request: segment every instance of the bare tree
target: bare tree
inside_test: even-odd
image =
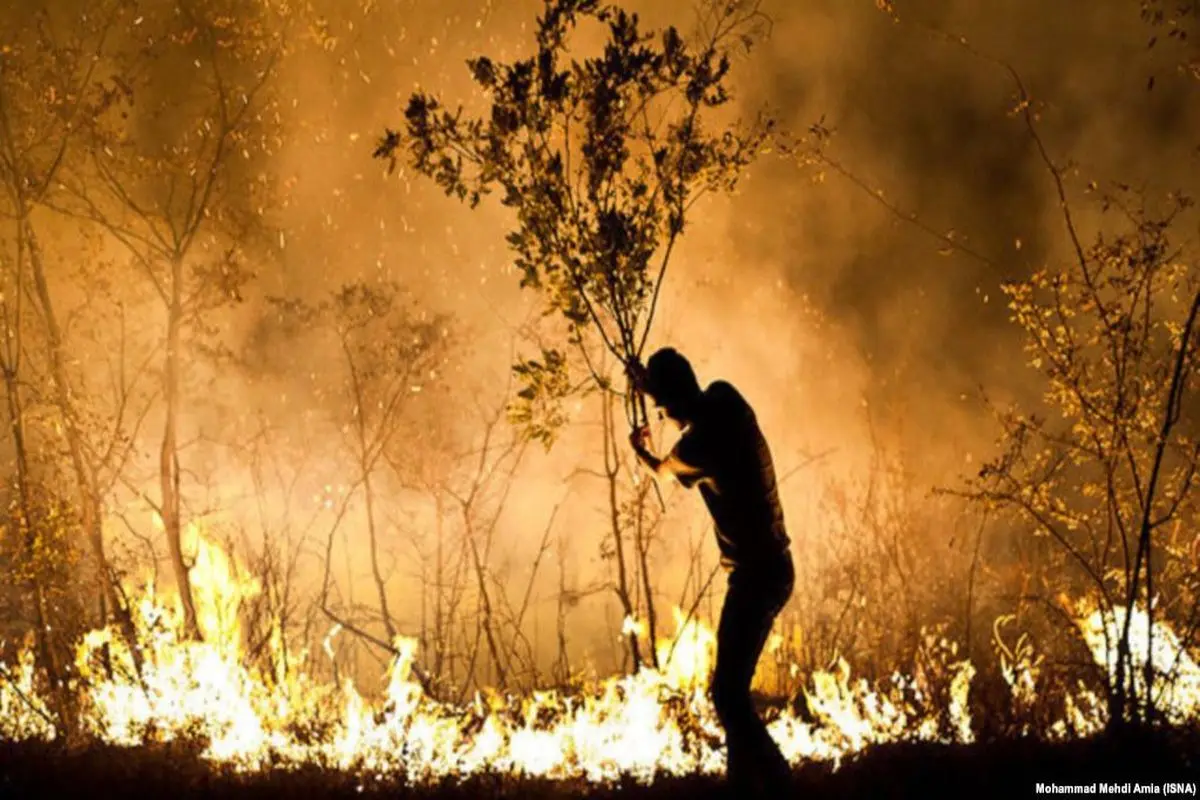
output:
[[[69,369],[69,344],[60,319],[60,308],[51,289],[41,231],[53,222],[35,212],[53,200],[60,178],[82,155],[86,127],[109,99],[98,79],[98,67],[111,48],[111,30],[121,16],[120,4],[105,3],[87,13],[36,3],[15,5],[5,10],[4,30],[27,32],[0,58],[0,176],[9,206],[2,214],[12,221],[15,255],[12,265],[15,303],[7,314],[10,333],[23,327],[22,303],[30,303],[43,343],[50,387],[49,400],[56,407],[76,492],[75,496],[88,546],[99,578],[103,611],[114,616],[127,640],[133,641],[133,625],[116,576],[105,551],[101,511],[106,491],[104,474],[129,454],[121,435],[130,413],[128,383],[120,381],[115,411],[100,422],[98,436],[89,424],[78,379]],[[20,410],[19,386],[10,384],[12,410]]]
[[[502,597],[505,590],[503,586],[494,587],[488,557],[492,549],[496,527],[513,482],[513,477],[523,458],[527,442],[511,437],[496,443],[494,439],[505,416],[506,404],[502,401],[499,407],[484,418],[482,439],[464,491],[449,490],[450,495],[458,505],[463,527],[463,532],[476,582],[479,622],[478,630],[482,633],[501,688],[507,687],[511,665],[511,649],[503,643],[494,595],[497,587]],[[484,516],[479,507],[489,491],[498,495]]]
[[[410,441],[417,433],[403,415],[412,409],[412,398],[432,383],[428,376],[439,367],[444,353],[446,320],[435,316],[421,321],[395,285],[372,286],[360,283],[344,286],[320,312],[327,315],[336,333],[352,415],[350,445],[365,507],[371,572],[376,591],[381,620],[389,642],[398,634],[388,602],[388,593],[380,556],[380,520],[374,475],[398,436],[406,434]]]
[[[309,401],[341,435],[350,479],[342,486],[335,504],[335,520],[326,532],[320,607],[326,616],[383,652],[394,653],[394,643],[401,629],[392,601],[392,566],[385,564],[394,551],[386,541],[399,528],[383,485],[395,489],[422,467],[423,457],[415,452],[435,438],[428,420],[437,410],[450,343],[450,318],[425,312],[396,283],[349,282],[318,303],[279,298],[271,299],[282,332],[292,339],[288,351],[304,351],[306,364],[314,351],[327,353],[330,370],[310,373]],[[349,563],[349,547],[343,549],[347,562],[342,589],[335,577],[335,542],[346,518],[357,507],[363,510],[373,603],[361,609],[354,600],[355,575]],[[272,367],[286,370],[294,365],[294,359]],[[383,628],[382,638],[368,630],[377,624]]]
[[[150,5],[139,8],[111,78],[114,88],[90,127],[87,161],[62,183],[70,196],[57,205],[61,211],[94,224],[126,248],[138,272],[153,289],[163,316],[162,397],[165,406],[158,458],[158,512],[164,527],[173,571],[183,604],[187,634],[200,637],[181,540],[183,510],[181,501],[180,432],[188,354],[211,352],[212,316],[225,304],[238,302],[251,274],[245,263],[247,250],[263,249],[267,225],[256,210],[271,184],[251,171],[268,153],[263,132],[270,100],[268,88],[280,49],[278,30],[265,7],[256,15],[230,12],[223,0],[204,0],[168,9]],[[188,93],[164,89],[188,72]],[[132,46],[145,33],[151,44],[136,48]]]

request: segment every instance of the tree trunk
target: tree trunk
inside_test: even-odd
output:
[[[55,401],[62,419],[71,466],[76,479],[77,495],[83,530],[100,576],[100,585],[105,608],[111,610],[127,643],[139,674],[142,661],[132,618],[118,588],[115,576],[109,565],[104,548],[100,495],[93,470],[85,460],[83,436],[78,424],[65,367],[63,338],[45,273],[37,238],[26,216],[22,223],[35,289],[35,294],[45,326],[50,369]]]
[[[656,645],[658,636],[657,631],[657,615],[654,600],[648,560],[649,540],[645,527],[645,508],[648,491],[644,488],[640,488],[638,498],[638,513],[635,530],[635,544],[639,557],[639,568],[646,600],[647,616],[647,631],[651,664],[657,671],[660,667]]]
[[[74,733],[72,708],[62,669],[58,663],[48,634],[50,630],[46,616],[45,588],[42,583],[38,555],[37,531],[33,525],[33,505],[30,486],[28,449],[25,437],[21,386],[18,378],[23,345],[21,339],[23,323],[19,304],[15,310],[14,319],[10,320],[7,300],[0,295],[0,303],[4,308],[4,347],[2,368],[13,443],[17,482],[17,515],[19,540],[28,571],[27,588],[32,607],[31,611],[36,661],[46,675],[62,728],[70,738]],[[17,254],[15,282],[18,304],[24,291],[22,278],[26,257],[30,252],[30,244],[25,235],[28,230],[27,206],[19,198],[19,207],[23,213],[17,221]]]
[[[507,671],[501,659],[500,649],[495,635],[492,605],[486,582],[486,574],[482,558],[474,537],[469,505],[464,505],[462,510],[464,523],[464,534],[467,538],[476,575],[480,607],[482,618],[481,623],[491,658],[495,668],[500,688],[505,688],[507,681]]]
[[[436,495],[436,512],[437,516],[436,529],[434,579],[434,640],[435,644],[434,669],[436,675],[441,675],[444,664],[445,638],[444,625],[444,551],[443,546],[444,524],[444,502],[440,490]]]
[[[171,561],[184,614],[184,631],[186,636],[195,640],[202,639],[191,589],[189,567],[184,561],[181,538],[182,534],[177,432],[180,397],[180,363],[182,343],[182,292],[183,272],[182,257],[174,257],[171,262],[170,297],[168,306],[167,343],[163,382],[164,396],[167,408],[160,454],[160,469],[161,515]]]
[[[603,413],[603,420],[605,475],[607,479],[611,529],[614,540],[614,549],[617,562],[618,580],[616,591],[626,619],[636,618],[636,609],[631,598],[619,512],[619,500],[617,486],[619,463],[616,452],[615,425],[613,418],[612,399],[606,396],[604,400]],[[636,631],[630,630],[626,636],[633,662],[635,672],[640,670],[642,662]]]
[[[30,603],[36,663],[45,674],[60,721],[70,736],[72,715],[63,676],[48,636],[49,627],[46,615],[46,598],[40,575],[37,532],[33,524],[33,506],[29,483],[28,456],[23,427],[23,409],[13,360],[6,359],[3,370],[14,451],[18,492],[16,513],[24,566],[28,573],[26,582]]]
[[[370,478],[370,466],[364,461],[361,465],[363,473],[363,479],[367,518],[369,542],[369,552],[373,579],[375,584],[383,623],[390,644],[395,642],[397,634],[389,608],[385,582],[379,566],[377,542],[377,530],[374,507],[373,487]]]
[[[1143,502],[1137,549],[1130,584],[1127,591],[1125,616],[1118,645],[1118,673],[1117,680],[1121,712],[1138,714],[1137,694],[1134,689],[1133,666],[1130,642],[1132,615],[1139,591],[1140,574],[1144,564],[1146,573],[1147,654],[1143,667],[1144,687],[1144,721],[1148,722],[1153,715],[1152,705],[1153,667],[1152,648],[1153,640],[1152,587],[1152,534],[1156,523],[1152,517],[1157,489],[1169,437],[1180,416],[1182,397],[1186,382],[1188,348],[1200,308],[1200,291],[1194,295],[1181,336],[1154,454],[1154,458]]]
[[[557,560],[559,565],[559,576],[556,609],[556,633],[558,652],[554,668],[554,678],[559,687],[569,686],[571,670],[566,638],[567,616],[567,596],[565,554],[564,543],[560,535],[558,546]]]

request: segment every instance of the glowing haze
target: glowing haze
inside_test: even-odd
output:
[[[210,756],[256,766],[273,751],[292,759],[397,766],[431,777],[472,762],[545,774],[718,770],[711,711],[693,684],[700,656],[597,687],[578,707],[551,695],[557,722],[546,731],[524,723],[538,702],[489,697],[444,706],[427,698],[410,673],[416,637],[434,635],[429,587],[437,580],[473,583],[468,550],[456,550],[460,574],[435,576],[430,565],[444,530],[486,533],[486,584],[504,588],[513,616],[524,598],[528,661],[548,680],[566,623],[572,672],[606,675],[621,665],[623,621],[601,542],[610,534],[596,400],[582,400],[552,451],[501,449],[511,434],[500,415],[484,470],[477,469],[487,419],[505,403],[513,357],[536,347],[537,299],[520,289],[503,242],[510,220],[492,203],[472,211],[403,169],[389,177],[369,155],[385,126],[399,126],[407,96],[419,86],[468,104],[478,103],[464,61],[483,52],[500,60],[528,53],[539,3],[531,0],[444,0],[436,3],[316,0],[272,87],[279,114],[279,142],[260,163],[280,192],[270,211],[271,245],[242,304],[213,316],[239,367],[193,366],[183,433],[189,513],[212,532],[194,543],[201,604],[220,617],[218,598],[240,597],[247,607],[265,594],[211,543],[225,539],[256,553],[268,539],[294,561],[291,630],[259,645],[304,657],[310,675],[273,682],[245,671],[242,635],[225,613],[204,645],[176,642],[165,568],[136,610],[162,666],[156,698],[92,672],[88,721],[102,737],[136,743],[146,727],[186,729],[191,701],[229,713],[214,724]],[[1059,158],[1080,164],[1073,188],[1115,179],[1160,192],[1195,189],[1199,84],[1169,69],[1181,56],[1175,43],[1148,50],[1136,3],[916,2],[899,5],[900,24],[868,2],[772,0],[773,34],[736,67],[740,108],[751,114],[766,103],[788,129],[801,132],[822,117],[836,131],[828,153],[858,179],[767,154],[733,195],[696,206],[666,286],[651,346],[674,344],[692,359],[702,381],[728,378],[751,400],[773,449],[802,586],[794,605],[833,631],[805,654],[826,662],[842,645],[832,553],[848,546],[828,486],[856,498],[880,453],[903,453],[903,478],[919,500],[920,540],[958,576],[972,555],[923,493],[975,470],[996,434],[974,393],[981,385],[997,399],[1032,396],[999,285],[1064,255],[1061,221],[1049,178],[1012,110],[1014,89],[1003,68],[930,34],[921,23],[964,37],[979,51],[1013,64],[1040,102],[1044,136]],[[311,606],[328,567],[330,603],[381,638],[364,503],[352,455],[354,414],[343,393],[348,377],[336,339],[285,319],[269,298],[298,298],[314,305],[350,281],[394,281],[407,294],[414,320],[445,318],[445,348],[409,385],[386,476],[379,479],[378,559],[398,634],[399,659],[374,655]],[[843,664],[806,682],[826,733],[785,714],[774,723],[789,757],[836,757],[904,730],[935,739],[946,732],[880,689],[850,683]],[[686,604],[715,562],[715,547],[697,498],[668,486],[666,520],[652,550],[660,638],[709,630],[672,611]],[[132,466],[143,473],[118,485],[106,529],[136,584],[156,573],[139,538],[155,532],[155,516],[139,493],[154,485],[156,409]],[[689,0],[631,2],[650,25],[691,25]],[[307,714],[333,731],[309,747],[292,727]],[[962,698],[974,667],[949,657],[944,664]],[[645,750],[621,751],[621,733],[630,727],[652,731]],[[78,655],[85,666],[110,633],[91,634]],[[365,695],[383,685],[387,712],[380,723]],[[960,696],[950,719],[961,734],[970,724]],[[200,662],[213,685],[181,685]],[[130,308],[152,308],[144,288],[129,290]],[[966,245],[955,250],[902,215]],[[403,734],[420,752],[399,757],[393,747]],[[97,252],[116,262],[120,249],[102,240]],[[67,294],[73,273],[64,265],[56,280]],[[684,708],[676,718],[658,716],[667,701]],[[25,710],[20,725],[36,733],[39,718]],[[711,624],[712,602],[697,609],[703,625]],[[97,353],[80,343],[82,370]],[[874,488],[888,501],[900,484]],[[1090,709],[1078,729],[1100,724]],[[475,474],[491,476],[472,494]]]

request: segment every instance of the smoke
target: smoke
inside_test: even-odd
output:
[[[1096,203],[1084,193],[1088,182],[1126,182],[1161,198],[1168,190],[1196,191],[1196,83],[1170,67],[1182,57],[1178,48],[1147,50],[1150,31],[1140,23],[1136,3],[1096,3],[1083,6],[1020,2],[997,7],[961,2],[897,3],[898,23],[869,3],[816,2],[774,5],[775,29],[748,82],[748,102],[771,104],[789,128],[802,131],[820,118],[835,131],[828,153],[866,187],[829,168],[818,186],[775,164],[759,171],[728,217],[729,260],[745,279],[768,264],[794,295],[809,298],[829,320],[837,345],[861,356],[848,366],[865,372],[865,398],[908,431],[900,445],[925,449],[928,480],[942,480],[945,465],[931,465],[930,445],[951,454],[985,446],[991,433],[980,407],[960,399],[982,387],[1000,398],[1030,396],[1023,357],[1000,292],[1001,283],[1072,256],[1052,180],[1017,109],[1019,94],[1005,63],[1018,73],[1037,111],[1037,130],[1054,162],[1064,170],[1076,218],[1087,220]],[[919,226],[952,236],[964,249],[951,248]],[[1086,223],[1080,229],[1086,244],[1097,231]],[[921,226],[900,217],[912,214]]]
[[[692,358],[703,381],[728,378],[750,398],[771,441],[794,539],[808,542],[826,535],[817,505],[824,480],[857,480],[880,446],[904,453],[919,486],[951,485],[987,456],[995,432],[978,398],[980,388],[995,398],[1036,397],[999,287],[1069,253],[1053,183],[1016,108],[1017,88],[999,60],[1016,69],[1038,109],[1038,131],[1057,165],[1077,164],[1067,183],[1084,219],[1086,181],[1120,180],[1157,190],[1174,189],[1194,160],[1195,85],[1167,70],[1172,53],[1147,50],[1135,3],[1103,3],[1067,8],[1026,0],[998,8],[959,1],[900,4],[899,25],[869,2],[768,3],[774,33],[737,67],[740,110],[749,116],[765,106],[792,132],[822,120],[836,131],[828,152],[859,184],[833,169],[815,171],[772,154],[751,169],[736,196],[711,198],[697,208],[673,265],[651,346],[673,344]],[[452,313],[464,344],[451,360],[451,396],[500,398],[514,352],[532,345],[518,334],[538,303],[519,289],[502,239],[513,221],[493,203],[472,211],[414,174],[386,177],[368,154],[385,126],[398,127],[408,93],[419,87],[478,108],[464,60],[482,52],[504,60],[529,52],[538,4],[451,0],[393,6],[328,4],[319,22],[325,48],[288,64],[282,84],[287,140],[279,176],[288,189],[278,219],[287,241],[281,270],[264,276],[264,291],[315,298],[349,280],[397,280],[434,312]],[[552,454],[527,454],[495,533],[513,554],[505,571],[517,584],[555,505],[563,504],[555,523],[573,532],[571,569],[604,575],[598,542],[605,534],[600,483],[570,476],[599,453],[594,407],[579,406]],[[697,499],[673,490],[660,574],[669,595],[682,579],[685,531],[705,528]],[[693,23],[690,2],[634,4],[649,25]],[[479,435],[479,418],[465,401],[442,406],[438,422],[469,440]],[[599,648],[616,623],[598,603],[581,613]],[[949,247],[920,226],[949,236],[963,248]],[[296,376],[330,374],[318,362]]]
[[[1199,83],[1171,69],[1183,56],[1174,41],[1149,49],[1136,2],[1062,3],[1016,0],[1001,5],[952,0],[898,3],[899,24],[865,0],[768,1],[773,34],[736,66],[739,110],[749,116],[766,105],[788,130],[801,132],[820,119],[835,131],[827,152],[856,182],[831,166],[818,171],[774,154],[761,158],[732,197],[712,197],[697,206],[672,267],[651,346],[675,345],[692,359],[702,380],[729,379],[750,399],[771,442],[796,539],[821,535],[815,505],[822,479],[854,479],[881,445],[907,454],[920,486],[951,483],[985,457],[995,432],[975,395],[980,388],[996,398],[1037,397],[1000,291],[1002,282],[1071,256],[1053,182],[1020,115],[1014,81],[997,59],[1016,69],[1035,103],[1039,135],[1065,176],[1086,239],[1097,232],[1087,182],[1123,181],[1160,197],[1168,190],[1195,191]],[[446,0],[436,3],[315,0],[273,87],[280,134],[269,165],[278,200],[267,215],[279,238],[245,301],[228,319],[229,346],[250,369],[220,381],[220,400],[243,415],[266,414],[299,457],[287,466],[312,470],[297,495],[319,505],[354,481],[336,474],[340,431],[331,419],[316,419],[311,393],[337,376],[337,350],[314,348],[308,331],[288,331],[268,298],[293,297],[316,303],[347,282],[386,280],[402,285],[430,315],[451,314],[454,343],[442,367],[443,388],[413,414],[421,429],[445,431],[468,452],[481,435],[479,409],[502,403],[513,354],[532,346],[521,333],[536,316],[537,299],[519,289],[503,239],[513,220],[493,202],[472,210],[412,173],[387,176],[370,154],[385,127],[399,128],[407,96],[418,87],[478,107],[465,59],[484,53],[503,61],[530,52],[538,1]],[[572,534],[569,560],[579,594],[594,587],[580,575],[605,573],[597,542],[606,534],[601,485],[576,471],[599,460],[594,405],[581,405],[554,451],[527,453],[496,528],[497,552],[509,548],[508,573],[522,581],[554,506],[563,504],[555,524]],[[704,525],[698,498],[676,490],[667,496],[675,539],[663,539],[664,585],[677,594],[688,532]],[[244,477],[218,448],[203,456],[207,474],[227,479],[211,502],[252,505]],[[391,575],[413,577],[402,533],[429,524],[429,508],[389,526]],[[691,0],[631,2],[649,25],[692,25]],[[350,549],[348,572],[365,575],[366,548],[357,519],[338,546]],[[588,612],[604,646],[612,609],[599,602]],[[188,78],[164,73],[157,94]],[[395,577],[397,596],[412,584]],[[421,458],[416,429],[411,458]]]
[[[983,447],[988,435],[978,407],[960,399],[984,387],[1003,396],[1021,393],[1021,359],[999,284],[1069,254],[1053,185],[1015,108],[1016,88],[997,58],[1017,70],[1039,108],[1039,132],[1057,163],[1079,165],[1068,186],[1082,206],[1085,181],[1117,180],[1166,191],[1183,178],[1179,163],[1194,163],[1195,86],[1165,68],[1177,54],[1162,46],[1149,51],[1136,4],[1104,3],[1066,9],[1026,0],[996,10],[953,1],[899,4],[899,25],[873,4],[825,2],[767,4],[773,36],[738,66],[741,107],[750,114],[765,104],[790,130],[801,131],[822,117],[835,131],[829,154],[899,210],[987,259],[954,249],[888,210],[861,187],[829,168],[819,184],[801,167],[767,156],[751,171],[738,196],[701,206],[687,235],[655,339],[680,345],[712,376],[738,377],[789,430],[809,425],[862,437],[863,401],[925,441],[930,424],[943,429],[948,449],[960,450],[964,435]],[[279,285],[293,292],[313,291],[352,274],[389,276],[469,325],[482,347],[472,368],[506,362],[513,327],[527,318],[530,298],[517,291],[502,240],[510,221],[492,205],[471,211],[411,175],[386,183],[366,154],[385,125],[398,126],[406,93],[420,85],[452,101],[477,102],[463,61],[479,52],[510,58],[529,49],[537,2],[507,5],[461,0],[433,5],[329,7],[326,26],[336,46],[292,68],[287,77],[297,102],[285,172],[291,178],[286,227],[291,245]],[[647,25],[692,23],[691,3],[641,4]],[[965,39],[981,56],[929,32],[931,28]]]

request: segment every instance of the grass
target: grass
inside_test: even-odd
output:
[[[395,779],[366,778],[318,768],[240,775],[211,766],[180,745],[124,748],[94,745],[71,749],[52,743],[0,743],[0,798],[82,797],[91,800],[106,797],[164,798],[171,800],[202,798],[416,798],[423,800],[465,800],[471,798],[563,800],[567,798],[717,798],[727,796],[721,781],[700,777],[662,779],[647,787],[634,784],[600,787],[575,782],[493,776],[412,788]],[[1008,798],[1035,796],[1035,783],[1086,784],[1097,782],[1200,782],[1200,730],[1178,730],[1124,737],[1104,736],[1062,743],[1015,739],[968,745],[896,744],[874,747],[834,770],[830,764],[806,764],[796,770],[792,795],[797,798],[883,798],[937,795]]]

